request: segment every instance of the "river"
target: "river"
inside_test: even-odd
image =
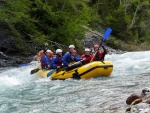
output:
[[[78,80],[68,79],[64,81],[60,80],[55,80],[53,81],[47,78],[41,78],[34,75],[30,75],[30,71],[36,67],[34,66],[26,66],[18,68],[14,67],[10,68],[1,68],[0,71],[0,113],[123,113],[127,107],[125,102],[127,97],[131,94],[135,92],[141,92],[142,89],[150,86],[150,51],[143,52],[129,52],[122,54],[118,54],[106,55],[106,60],[111,60],[114,66],[114,69],[111,76],[107,78],[104,77],[94,78],[87,80]]]

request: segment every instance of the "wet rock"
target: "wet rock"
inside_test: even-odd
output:
[[[150,113],[150,105],[146,103],[139,103],[139,104],[132,106],[130,112],[128,113]]]
[[[20,65],[18,64],[30,63],[28,62],[32,61],[33,57],[33,55],[21,55],[18,51],[14,42],[14,37],[10,36],[6,34],[2,31],[0,31],[0,41],[1,39],[0,44],[0,67],[16,66]],[[2,24],[1,27],[4,27]]]
[[[23,56],[19,55],[21,56],[8,56],[2,52],[0,52],[0,67],[4,67],[17,66],[20,64],[24,64],[28,63],[32,61],[34,57],[32,56],[25,56],[27,57]]]
[[[0,41],[1,39],[0,44],[0,51],[3,52],[7,53],[11,52],[12,53],[13,52],[14,53],[18,52],[17,51],[15,44],[13,40],[14,40],[14,37],[8,35],[1,31],[0,32]]]
[[[126,113],[150,113],[150,88],[146,88],[144,89],[143,89],[141,93],[140,92],[140,96],[139,94],[134,94],[128,97],[126,102],[128,103],[126,104],[130,104],[130,107],[126,109]],[[136,101],[139,100],[140,100],[140,104],[139,101],[137,104]]]
[[[103,36],[100,32],[92,30],[89,28],[85,26],[83,27],[89,30],[88,31],[85,35],[85,37],[82,41],[83,46],[86,48],[87,46],[87,48],[91,48],[92,50],[93,46],[93,45],[98,44],[98,45],[101,44],[101,39],[102,41]],[[104,42],[103,44],[106,48],[108,52],[108,54],[121,54],[126,52],[127,51],[116,50],[110,47],[108,47]]]

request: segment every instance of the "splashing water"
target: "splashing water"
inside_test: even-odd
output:
[[[101,77],[97,78],[93,78],[88,80],[79,80],[68,79],[64,81],[58,80],[52,81],[47,78],[40,78],[35,75],[30,75],[30,71],[37,67],[33,66],[27,66],[19,68],[3,69],[0,70],[0,113],[60,113],[89,113],[93,112],[94,113],[123,113],[127,106],[125,102],[126,98],[131,94],[135,92],[141,92],[142,89],[150,86],[150,62],[149,64],[150,58],[150,50],[145,52],[130,52],[123,54],[114,54],[106,56],[106,60],[112,61],[114,68],[112,75],[108,78]]]

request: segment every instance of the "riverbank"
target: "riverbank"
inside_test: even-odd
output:
[[[0,34],[0,40],[1,38],[0,47],[0,66],[3,67],[13,66],[17,66],[21,64],[25,64],[31,62],[38,51],[39,50],[43,48],[39,48],[39,46],[35,44],[36,45],[31,44],[27,46],[32,50],[32,52],[30,51],[24,52],[24,54],[19,52],[19,50],[14,46],[16,46],[14,42],[13,41],[14,39],[15,38],[8,35],[1,31]],[[134,42],[130,44],[125,43],[122,41],[118,40],[111,36],[102,44],[106,47],[107,51],[108,49],[108,54],[121,54],[126,52],[127,51],[139,51],[148,50],[150,49],[150,45],[146,43],[141,44],[140,46],[135,42]],[[84,26],[88,31],[86,32],[85,37],[84,39],[76,41],[75,45],[77,48],[78,52],[80,55],[84,53],[84,48],[86,48],[87,47],[92,49],[94,44],[100,44],[103,37],[103,34],[97,31],[91,29],[85,26]],[[59,43],[55,42],[54,41],[52,45],[49,40],[45,40],[45,42],[49,42],[50,49],[54,51],[54,43],[56,47]],[[60,44],[59,47],[63,47],[63,46],[67,47],[64,45]],[[64,49],[62,50],[66,50],[66,51],[68,50]]]
[[[34,56],[37,54],[29,55],[30,56],[24,55],[17,55],[19,54],[15,55],[9,55],[11,54],[7,55],[2,52],[0,52],[0,67],[7,67],[16,66],[16,67],[22,64],[26,64],[31,62],[31,61],[35,60]],[[117,50],[111,48],[107,46],[106,47],[108,51],[108,53],[109,55],[114,54],[120,54],[125,53],[125,51]]]
[[[0,67],[10,67],[14,66],[17,67],[21,64],[24,64],[29,63],[33,60],[34,56],[34,55],[27,56],[19,55],[7,55],[2,52],[0,52]]]

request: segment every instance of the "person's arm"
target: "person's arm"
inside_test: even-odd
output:
[[[44,56],[42,58],[42,62],[47,66],[45,67],[50,68],[51,64],[48,58],[46,57],[48,56]]]
[[[102,45],[101,47],[103,48],[104,52],[104,54],[107,54],[107,52],[106,48]]]
[[[55,56],[53,59],[52,57],[51,64],[51,65],[53,69],[57,69],[57,64],[56,66],[57,58]]]
[[[69,57],[69,53],[66,53],[62,58],[62,62],[65,67],[69,66],[68,65],[67,59],[69,59],[68,55]]]
[[[104,46],[100,46],[103,48],[103,52],[100,53],[100,60],[103,61],[104,61],[105,56],[107,53],[107,51],[105,47]]]
[[[82,60],[82,58],[74,56],[74,59],[76,62]]]
[[[84,55],[81,55],[82,60],[84,57]]]
[[[97,57],[99,53],[100,52],[96,51],[91,55],[91,61],[90,62],[97,60],[96,59],[96,55]]]

